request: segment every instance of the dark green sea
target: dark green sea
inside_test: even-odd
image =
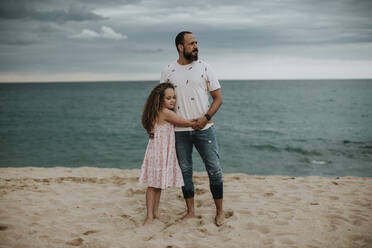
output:
[[[226,81],[221,80],[221,84],[224,103],[214,119],[222,165],[224,173],[235,172],[264,175],[307,176],[311,175],[330,176],[351,176],[372,177],[372,80],[266,80]],[[148,140],[147,134],[141,125],[141,112],[146,97],[157,81],[148,82],[101,82],[79,83],[18,83],[0,84],[0,167],[21,167],[25,166],[48,167],[62,166],[69,167],[87,166],[129,169],[140,168]],[[205,170],[198,154],[194,151],[194,169]]]

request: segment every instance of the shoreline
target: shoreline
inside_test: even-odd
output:
[[[55,172],[51,173],[46,170],[58,171],[58,173],[65,173],[63,174],[57,174],[60,176],[67,176],[71,175],[73,169],[76,173],[82,173],[78,171],[83,169],[85,174],[87,169],[95,172],[99,172],[106,171],[105,176],[111,171],[112,174],[124,172],[136,171],[140,172],[140,168],[136,169],[126,169],[111,167],[104,167],[86,166],[72,167],[62,166],[46,167],[24,166],[17,166],[15,167],[0,167],[0,179],[5,178],[6,174],[10,175],[14,175],[19,177],[22,176],[23,170],[26,169],[33,174],[32,175],[38,178],[42,176],[39,175],[51,176],[49,175],[55,175]],[[348,175],[340,176],[334,175],[330,176],[318,175],[314,175],[296,176],[280,174],[272,174],[268,175],[262,174],[252,174],[244,172],[224,172],[223,170],[223,175],[241,175],[251,177],[276,177],[292,179],[309,178],[320,178],[331,179],[336,180],[344,178],[352,178],[366,180],[372,179],[372,176],[362,176]],[[205,173],[207,175],[204,167],[202,171],[198,171],[194,169],[194,174],[201,174]],[[90,173],[90,175],[99,178],[99,173],[98,176],[94,173]],[[36,174],[40,172],[42,174]]]
[[[222,227],[215,227],[214,222],[215,208],[209,189],[207,172],[194,172],[196,218],[182,222],[178,220],[186,213],[181,188],[170,188],[163,190],[160,205],[160,212],[164,219],[146,227],[142,226],[145,216],[145,196],[146,186],[138,184],[139,169],[129,170],[89,167],[70,168],[62,167],[45,168],[31,167],[19,167],[15,168],[0,168],[0,247],[164,247],[337,247],[372,247],[372,177],[324,177],[316,176],[302,177],[249,175],[241,173],[224,173],[224,203],[226,222]]]

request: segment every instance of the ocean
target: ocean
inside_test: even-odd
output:
[[[224,102],[214,119],[222,168],[225,173],[245,173],[257,175],[317,176],[333,177],[344,176],[372,177],[372,80],[245,80],[237,81],[221,80],[221,90]],[[25,166],[48,167],[62,166],[67,167],[79,167],[83,166],[108,168],[139,169],[141,165],[148,140],[147,134],[141,125],[141,113],[146,97],[157,81],[133,82],[35,83],[0,83],[0,167],[21,167]],[[200,171],[206,170],[198,154],[194,151],[194,169]]]

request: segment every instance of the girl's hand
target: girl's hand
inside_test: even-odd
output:
[[[191,120],[191,125],[190,125],[195,131],[197,127],[197,120],[199,119],[196,118]]]
[[[147,131],[150,139],[153,139],[154,138],[154,134],[151,130],[150,132],[148,131]]]
[[[200,130],[204,128],[208,122],[208,121],[205,116],[195,119],[192,120],[195,121],[193,126],[191,127],[196,130]]]

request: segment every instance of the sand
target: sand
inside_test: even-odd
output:
[[[145,186],[138,184],[139,170],[104,169],[83,167],[79,168],[0,168],[0,247],[115,247],[160,247],[164,248],[225,247],[372,247],[372,178],[360,178],[350,177],[334,178],[312,177],[296,178],[277,176],[255,176],[243,174],[224,174],[224,202],[226,222],[221,228],[214,225],[215,208],[209,189],[208,179],[205,172],[195,173],[196,197],[196,218],[185,221],[178,221],[185,213],[185,206],[181,190],[177,188],[170,188],[163,191],[160,204],[161,221],[157,220],[150,226],[143,226],[145,215]]]

